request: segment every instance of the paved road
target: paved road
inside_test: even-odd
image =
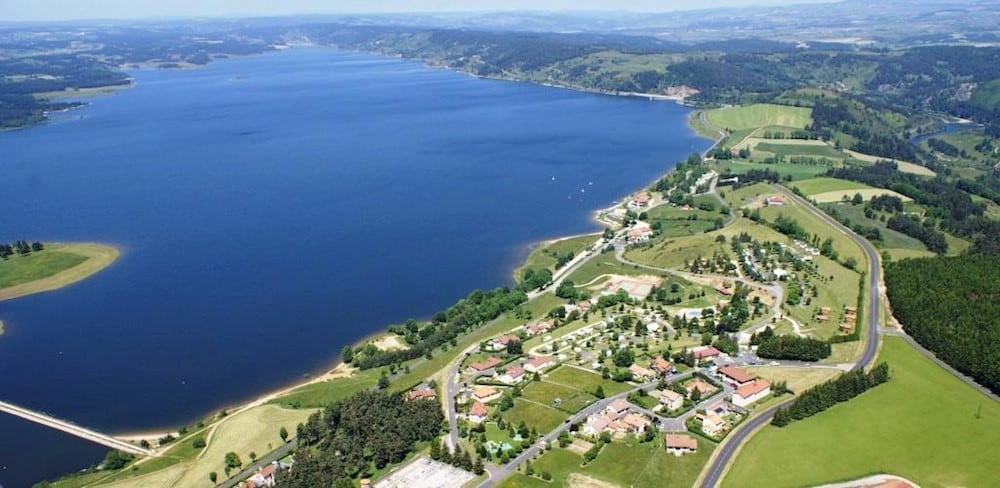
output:
[[[283,458],[292,452],[295,448],[298,441],[294,439],[269,453],[255,462],[247,466],[242,470],[216,486],[223,488],[232,488],[259,471],[258,470],[273,462]],[[207,482],[207,474],[205,480]]]
[[[881,281],[881,268],[878,254],[872,245],[866,240],[824,213],[809,202],[783,187],[778,186],[779,190],[822,221],[849,237],[863,249],[868,259],[867,286],[869,295],[867,315],[865,347],[861,357],[850,369],[855,370],[866,367],[874,361],[878,350],[879,330],[879,285]],[[701,484],[701,488],[713,488],[720,484],[722,474],[738,448],[750,434],[770,420],[781,404],[770,408],[753,418],[732,434],[720,445],[720,449]]]

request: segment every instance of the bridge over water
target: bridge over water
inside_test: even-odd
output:
[[[0,401],[0,411],[5,412],[42,425],[56,429],[61,431],[120,451],[143,456],[151,456],[155,455],[153,450],[140,447],[130,443],[96,431],[48,415],[11,404],[7,402]]]

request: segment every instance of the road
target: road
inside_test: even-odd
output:
[[[804,199],[784,187],[776,185],[779,190],[806,210],[824,222],[850,238],[866,252],[868,264],[867,279],[868,300],[865,347],[860,358],[850,369],[855,370],[867,367],[874,361],[878,350],[879,334],[879,288],[881,280],[881,267],[878,253],[869,242],[823,212]],[[710,465],[700,487],[705,488],[713,488],[720,484],[722,474],[737,450],[756,429],[768,422],[781,405],[777,405],[766,410],[759,415],[751,419],[731,435],[720,445],[718,454]]]
[[[155,451],[137,446],[105,434],[41,413],[37,412],[5,402],[0,401],[0,411],[8,413],[22,418],[75,436],[86,440],[128,453],[143,456],[152,456],[156,455]]]

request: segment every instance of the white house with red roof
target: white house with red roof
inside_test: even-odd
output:
[[[475,402],[470,409],[467,415],[467,419],[472,422],[476,423],[480,423],[486,420],[488,413],[488,409],[485,404],[479,402]]]
[[[425,388],[416,389],[408,392],[407,395],[407,400],[411,400],[427,399],[432,400],[436,399],[436,393],[433,389],[425,387]]]
[[[762,379],[758,379],[740,387],[733,393],[732,400],[733,404],[740,407],[746,407],[766,397],[771,393],[770,384],[767,380]]]
[[[518,365],[513,365],[503,372],[498,374],[496,377],[497,381],[508,385],[512,385],[522,382],[526,377],[526,372],[524,368]]]
[[[494,351],[501,351],[506,349],[507,345],[513,342],[520,342],[520,337],[516,335],[512,334],[506,334],[493,338],[487,345],[487,349]]]
[[[627,233],[627,240],[631,243],[635,243],[646,242],[654,235],[654,231],[647,222],[638,222],[632,226]]]
[[[657,373],[664,376],[669,374],[674,371],[674,367],[672,363],[668,361],[661,357],[657,357],[653,359],[650,365],[651,369]]]
[[[699,346],[690,350],[696,362],[700,364],[703,361],[709,361],[713,360],[721,354],[719,350],[712,346]]]
[[[495,357],[490,357],[485,360],[478,362],[474,362],[469,365],[468,369],[470,373],[479,374],[484,373],[503,363],[500,359]]]
[[[627,207],[632,210],[648,207],[652,200],[652,196],[647,192],[641,192],[637,194],[628,202]]]
[[[545,356],[532,356],[524,365],[524,369],[529,372],[535,373],[539,373],[551,367],[555,364],[551,357]]]
[[[738,387],[752,382],[757,377],[752,374],[740,368],[731,365],[719,368],[717,372],[718,376],[724,381],[734,386]]]

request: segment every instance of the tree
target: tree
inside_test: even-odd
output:
[[[225,454],[224,463],[227,469],[233,469],[242,467],[242,462],[238,455],[234,452],[231,451]]]
[[[623,367],[627,367],[632,365],[634,361],[634,355],[629,347],[624,347],[616,351],[613,357],[613,361],[616,366]]]
[[[573,299],[577,297],[577,291],[574,282],[570,280],[565,280],[561,282],[556,291],[556,296],[566,299]]]
[[[257,454],[253,451],[252,450],[249,454],[249,457],[251,461],[251,463],[255,463],[257,458]]]
[[[353,348],[349,345],[345,345],[342,349],[341,354],[343,361],[348,364],[352,362],[354,358],[354,352]]]
[[[598,385],[595,390],[594,395],[596,398],[601,399],[605,398],[605,392],[602,385]]]
[[[859,193],[855,193],[851,201],[852,205],[858,205],[864,202],[863,196]]]
[[[279,436],[283,442],[287,442],[287,441],[289,434],[287,430],[283,425],[279,430]]]
[[[217,482],[217,477],[218,479],[217,473],[213,471],[209,473],[209,478],[210,480],[213,484]]]
[[[485,471],[483,460],[481,457],[477,457],[477,458],[473,467],[473,473],[477,475],[482,475]]]
[[[112,450],[107,452],[102,465],[106,470],[117,470],[122,468],[129,464],[134,459],[134,455],[116,450]]]
[[[697,388],[693,388],[691,391],[690,396],[692,402],[697,403],[701,400],[701,390]]]
[[[605,227],[602,234],[602,237],[605,241],[609,241],[614,238],[614,232],[611,228]]]
[[[206,446],[206,442],[203,436],[198,435],[200,436],[195,437],[192,442],[192,447],[199,449],[203,448]]]
[[[379,379],[377,384],[378,388],[382,390],[386,389],[389,385],[390,381],[387,375],[383,372]]]
[[[512,340],[507,343],[506,348],[506,352],[511,355],[519,355],[523,354],[523,349],[521,341]]]

